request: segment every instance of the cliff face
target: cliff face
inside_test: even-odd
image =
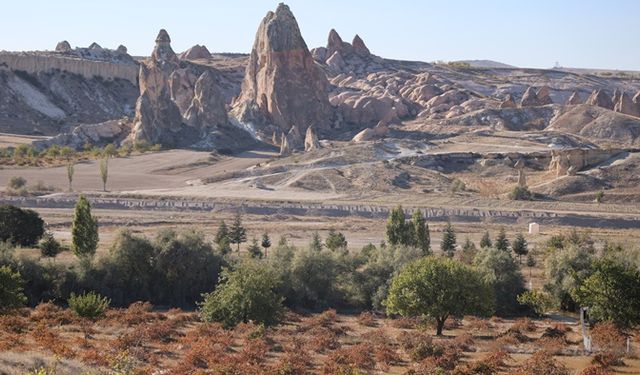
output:
[[[22,71],[32,74],[48,73],[52,73],[56,71],[65,72],[76,74],[88,79],[99,77],[110,80],[119,79],[126,80],[133,84],[137,84],[138,69],[138,65],[134,63],[127,64],[112,62],[83,59],[77,57],[60,54],[20,53],[0,53],[0,65],[9,70]]]
[[[303,133],[310,125],[320,130],[329,128],[332,110],[328,100],[327,89],[328,82],[324,73],[315,63],[300,32],[296,19],[286,5],[280,4],[275,12],[269,12],[259,26],[245,75],[240,96],[234,105],[234,114],[240,122],[252,124],[257,132],[266,139],[275,131],[287,132],[295,125]]]

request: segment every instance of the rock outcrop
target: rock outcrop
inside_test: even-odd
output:
[[[140,87],[140,96],[136,104],[136,113],[131,137],[133,141],[143,140],[152,143],[158,143],[168,146],[189,145],[195,142],[199,136],[196,131],[184,132],[186,127],[179,109],[172,99],[169,82],[169,78],[172,72],[178,68],[178,59],[171,47],[171,40],[167,32],[162,28],[156,39],[156,44],[150,59],[141,64],[139,77]]]
[[[205,71],[198,79],[195,84],[194,97],[190,105],[185,114],[185,120],[187,124],[195,128],[201,133],[201,137],[205,137],[208,130],[227,125],[228,119],[223,97],[214,79],[213,74],[209,71]]]
[[[321,146],[316,133],[312,125],[306,129],[304,147],[305,151],[310,151],[321,148]]]
[[[623,152],[619,150],[589,149],[569,149],[567,150],[552,150],[551,160],[548,169],[559,177],[567,175],[574,175],[579,171],[586,167],[598,164],[610,159]]]
[[[566,104],[569,105],[576,105],[583,104],[583,102],[578,92],[576,91],[574,91],[567,101]]]
[[[542,86],[537,93],[538,103],[539,106],[553,104],[553,101],[550,96],[550,88],[547,86]]]
[[[371,55],[369,50],[366,46],[364,42],[360,37],[360,36],[356,34],[352,42],[353,52],[358,55],[361,56],[367,56]]]
[[[211,58],[211,54],[205,45],[195,45],[182,53],[178,56],[182,60],[187,60],[204,59]]]
[[[611,97],[608,96],[604,90],[600,89],[594,91],[587,100],[586,103],[590,105],[597,106],[608,109],[613,110],[614,106]]]
[[[625,92],[621,92],[617,101],[615,102],[614,111],[628,115],[638,117],[640,117],[640,105],[634,103],[632,97]]]
[[[71,52],[72,50],[70,43],[67,41],[65,40],[58,43],[55,48],[55,52],[64,53]]]
[[[508,94],[505,99],[501,102],[500,107],[501,109],[510,108],[515,108],[517,107],[516,103],[511,94]]]
[[[538,97],[536,92],[533,87],[528,87],[523,96],[521,100],[520,105],[521,107],[525,107],[538,106]]]
[[[302,131],[313,125],[319,131],[330,128],[332,112],[327,93],[328,82],[324,73],[315,63],[300,32],[296,19],[286,4],[280,4],[275,12],[269,12],[262,21],[258,29],[242,86],[241,94],[234,104],[233,114],[240,122],[252,125],[263,138],[277,129],[287,132],[294,124]]]

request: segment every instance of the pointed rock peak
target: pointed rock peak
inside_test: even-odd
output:
[[[164,43],[169,44],[171,43],[171,39],[168,33],[165,29],[161,29],[158,34],[155,41],[158,44]]]
[[[633,98],[634,103],[639,104],[640,104],[640,90]]]
[[[578,92],[576,91],[575,90],[569,98],[566,104],[569,105],[576,105],[583,104],[583,102]]]
[[[119,45],[115,51],[121,54],[127,54],[128,52],[128,51],[127,47],[123,45]]]
[[[333,48],[331,47],[339,48],[342,46],[343,40],[335,29],[331,29],[328,38],[327,48]]]
[[[352,45],[355,53],[359,55],[365,56],[370,55],[370,51],[369,50],[366,46],[364,42],[360,37],[360,36],[356,34],[353,40]]]
[[[175,62],[177,59],[177,57],[172,49],[170,44],[171,40],[166,30],[161,29],[158,34],[156,41],[155,39],[156,44],[152,54],[152,59],[157,62]]]
[[[275,13],[276,15],[287,14],[293,16],[293,15],[289,7],[289,6],[284,3],[279,3]]]
[[[313,126],[309,126],[307,129],[305,136],[305,143],[304,145],[305,151],[310,151],[315,149],[319,149],[321,147],[316,133]]]
[[[92,50],[102,50],[102,48],[98,43],[94,42],[88,47],[88,48]]]
[[[65,40],[60,42],[56,45],[55,51],[58,52],[69,52],[72,50],[71,46],[68,41]]]
[[[610,96],[609,97],[603,89],[594,90],[594,91],[588,99],[587,104],[609,109],[613,109],[614,106]]]
[[[534,88],[530,86],[531,87],[528,87],[523,96],[521,100],[521,106],[524,107],[535,106],[539,105],[538,102],[538,97]]]

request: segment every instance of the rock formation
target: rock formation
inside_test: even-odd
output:
[[[566,150],[552,150],[551,160],[549,164],[549,171],[555,173],[557,177],[568,175],[574,175],[579,171],[588,166],[591,166],[605,161],[614,157],[624,151],[610,149],[612,150],[596,149],[570,149]]]
[[[128,50],[126,46],[122,45],[119,45],[116,50],[117,53],[122,54],[128,54]]]
[[[538,103],[537,105],[541,106],[544,105],[553,104],[553,102],[550,96],[550,90],[548,86],[542,86],[537,93]]]
[[[269,12],[262,21],[259,27],[246,71],[240,96],[235,102],[233,113],[240,122],[251,124],[264,137],[275,129],[280,129],[285,132],[295,125],[302,131],[313,124],[319,132],[330,127],[332,110],[328,100],[327,89],[328,84],[325,74],[315,63],[302,37],[296,20],[287,5],[281,3],[275,12]]]
[[[613,110],[614,105],[611,99],[604,90],[600,89],[598,90],[594,90],[593,92],[587,100],[586,103],[590,105],[597,106],[604,108]]]
[[[515,108],[517,107],[516,103],[511,94],[508,94],[502,102],[501,101],[500,107],[501,109],[510,108]]]
[[[369,50],[366,46],[364,42],[360,37],[360,36],[356,34],[352,42],[353,52],[361,56],[367,56],[371,55]]]
[[[63,53],[70,52],[72,49],[68,41],[65,40],[60,42],[56,45],[55,50],[57,52]]]
[[[289,143],[288,136],[285,134],[283,134],[282,137],[279,155],[282,156],[287,156],[291,155],[292,151],[292,150]]]
[[[228,119],[223,97],[214,79],[213,74],[209,71],[205,71],[198,79],[195,84],[194,97],[190,105],[185,114],[185,121],[191,126],[199,130],[203,138],[207,131],[211,129],[226,125],[228,123]]]
[[[200,59],[211,58],[211,54],[205,45],[195,45],[179,55],[180,60],[191,60]]]
[[[520,103],[521,107],[539,106],[538,105],[538,98],[536,93],[533,87],[528,87],[523,96]]]
[[[621,92],[616,103],[615,101],[614,111],[636,117],[640,117],[640,106],[634,102],[630,95],[625,92]]]
[[[313,126],[309,126],[306,131],[304,146],[305,151],[309,151],[313,150],[318,149],[321,147],[316,133],[315,132]]]
[[[197,134],[185,134],[181,131],[185,128],[179,108],[171,98],[169,83],[169,76],[178,66],[178,60],[170,45],[171,40],[167,32],[162,28],[156,39],[156,44],[150,59],[141,64],[139,77],[140,85],[140,96],[136,104],[136,114],[131,137],[133,141],[143,140],[153,143],[159,143],[172,146],[190,144],[196,140]]]
[[[583,104],[583,102],[578,92],[576,91],[574,91],[567,101],[566,104],[569,105],[576,105]]]

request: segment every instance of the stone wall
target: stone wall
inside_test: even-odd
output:
[[[15,53],[5,52],[0,52],[0,68],[5,68],[16,71],[25,71],[30,74],[47,73],[57,70],[77,74],[89,79],[97,76],[106,79],[122,79],[127,80],[137,86],[137,82],[139,69],[138,64],[127,64],[104,61],[95,61],[54,54],[46,54],[22,52]]]

